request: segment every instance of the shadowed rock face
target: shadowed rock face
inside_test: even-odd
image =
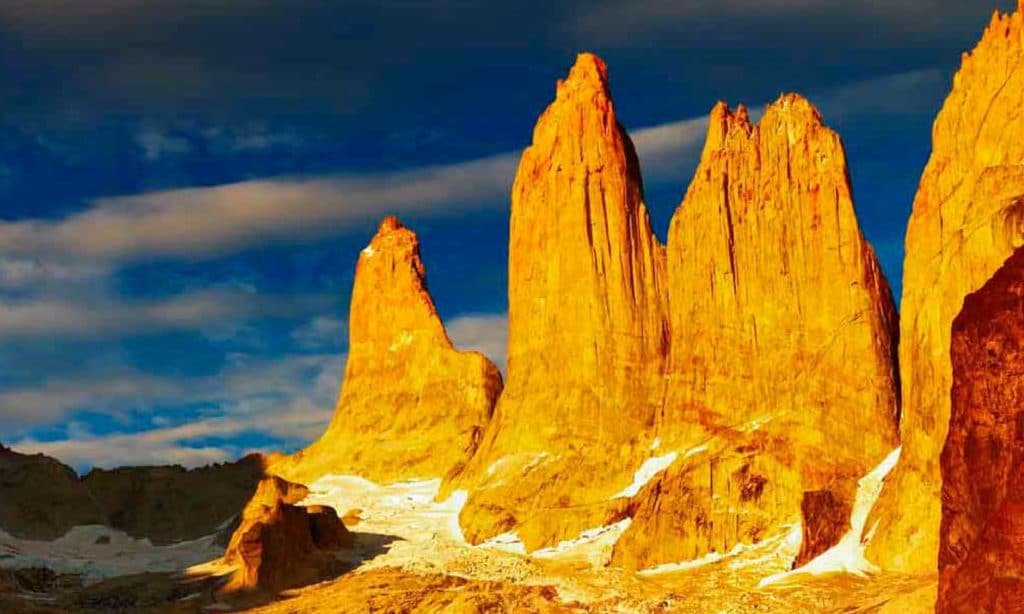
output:
[[[830,490],[806,491],[801,502],[802,530],[801,548],[793,564],[794,569],[802,566],[835,545],[850,528],[852,506],[849,499],[849,493],[836,493]]]
[[[307,483],[327,473],[354,474],[382,483],[414,478],[438,478],[460,470],[476,449],[502,387],[501,376],[496,366],[478,352],[459,352],[452,346],[427,289],[417,236],[392,216],[382,222],[377,233],[358,260],[349,315],[349,354],[340,399],[327,432],[309,448],[272,466],[274,472]]]
[[[805,509],[809,526],[834,525],[840,508],[850,509],[856,482],[897,446],[898,380],[895,359],[897,317],[890,291],[872,249],[861,234],[852,201],[844,150],[838,136],[823,124],[818,111],[802,97],[787,94],[768,107],[758,125],[752,125],[743,106],[733,113],[722,103],[712,111],[707,142],[696,175],[670,226],[668,250],[668,284],[671,339],[665,403],[657,425],[662,450],[676,448],[683,457],[636,497],[637,516],[614,550],[617,562],[634,568],[685,560],[776,535],[801,520],[801,501],[806,492],[828,491],[841,500],[832,505]],[[812,557],[833,545],[843,533],[837,528],[813,531],[804,557]]]
[[[936,612],[1024,612],[1024,461],[1024,250],[1018,250],[980,290],[968,296],[952,327],[951,353],[952,373],[951,409],[948,434],[941,457],[942,485],[942,515],[939,556],[940,586]]]
[[[231,539],[225,554],[225,562],[238,567],[225,588],[226,592],[254,590],[272,592],[317,581],[338,567],[337,563],[331,553],[351,545],[352,537],[331,508],[322,506],[300,507],[295,505],[309,493],[305,487],[276,477],[269,477],[261,481],[254,496],[242,512],[241,522]]]
[[[107,524],[137,538],[149,538],[155,545],[195,539],[215,533],[226,522],[237,516],[255,491],[264,474],[264,457],[253,454],[232,463],[222,463],[194,469],[186,469],[180,466],[128,467],[111,470],[93,469],[81,480],[107,518]]]
[[[667,338],[664,310],[664,251],[653,236],[643,197],[639,165],[633,146],[616,118],[603,61],[591,54],[580,54],[568,77],[558,84],[556,98],[537,121],[531,146],[523,153],[512,190],[509,263],[509,337],[507,382],[478,454],[460,479],[445,486],[470,490],[460,521],[465,535],[473,543],[515,528],[530,549],[571,537],[614,514],[604,508],[611,495],[629,483],[650,442],[662,392],[661,373]]]
[[[51,540],[60,537],[73,527],[79,525],[104,523],[105,515],[87,490],[79,481],[77,474],[70,468],[56,460],[40,454],[28,455],[17,453],[0,445],[0,529],[16,537],[28,539]]]
[[[888,480],[869,527],[880,521],[868,557],[886,568],[919,572],[933,571],[938,547],[940,512],[940,483],[939,458],[950,416],[950,325],[961,308],[965,296],[981,287],[1024,240],[1024,112],[1024,7],[1012,15],[996,14],[975,50],[965,56],[950,93],[933,127],[933,153],[924,171],[907,231],[901,321],[900,361],[903,387],[902,454],[899,464]]]

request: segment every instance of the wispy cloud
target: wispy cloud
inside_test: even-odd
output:
[[[321,433],[330,419],[340,384],[344,355],[294,355],[276,359],[238,360],[216,376],[168,378],[128,372],[99,378],[81,378],[49,382],[33,388],[0,393],[0,424],[16,424],[20,420],[54,420],[84,406],[101,411],[109,406],[134,406],[143,413],[148,406],[170,403],[180,406],[200,404],[207,408],[202,417],[183,423],[128,432],[94,434],[81,424],[67,429],[66,437],[46,442],[27,437],[5,442],[22,451],[47,453],[78,467],[171,462],[194,465],[234,458],[248,450],[246,445],[229,443],[253,434],[294,445],[306,444]],[[213,445],[194,442],[209,437],[228,443]]]
[[[32,336],[91,338],[159,333],[182,330],[196,330],[236,323],[255,318],[293,318],[331,311],[338,297],[320,294],[298,295],[271,295],[249,291],[200,290],[154,300],[130,300],[104,296],[84,296],[69,298],[41,298],[0,300],[0,339],[23,338]]]
[[[463,163],[382,174],[249,181],[207,188],[192,188],[100,199],[86,211],[56,222],[37,220],[0,223],[0,253],[16,255],[82,257],[98,260],[129,260],[148,257],[200,258],[278,241],[335,235],[371,224],[384,214],[450,216],[485,207],[501,208],[506,201],[519,154],[510,153]]]
[[[507,355],[508,331],[508,321],[507,314],[468,314],[456,317],[447,322],[446,326],[449,336],[453,343],[458,349],[479,351],[489,358],[504,371]]]
[[[61,220],[28,220],[0,223],[0,258],[21,259],[115,262],[152,258],[202,259],[270,243],[339,235],[369,226],[385,214],[450,217],[481,209],[503,210],[521,152],[514,151],[470,161],[388,173],[257,180],[210,187],[180,189],[100,199],[86,210]],[[827,117],[855,113],[889,113],[915,107],[915,100],[933,100],[945,81],[940,71],[916,71],[848,85],[817,96]],[[703,142],[707,117],[698,117],[632,131],[648,182],[675,176],[696,158]]]

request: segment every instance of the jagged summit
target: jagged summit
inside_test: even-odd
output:
[[[844,151],[839,136],[823,125],[817,109],[801,96],[787,94],[768,107],[755,126],[742,106],[734,112],[721,103],[712,112],[705,152],[684,199],[672,219],[668,241],[668,309],[671,335],[664,404],[657,425],[662,454],[675,450],[681,457],[635,498],[633,522],[614,548],[617,563],[638,568],[693,558],[784,532],[786,526],[800,519],[803,493],[815,492],[841,509],[851,508],[856,482],[895,448],[898,407],[895,361],[897,311],[873,250],[861,234],[853,205]],[[828,528],[837,536],[849,526],[849,516],[839,515],[844,524]]]
[[[406,228],[396,216],[390,215],[383,219],[379,225],[376,237],[375,238],[387,233],[397,230]]]
[[[584,52],[579,54],[566,79],[558,80],[558,88],[560,92],[564,89],[566,93],[586,89],[596,89],[608,94],[608,75],[607,66],[603,60],[593,53]]]

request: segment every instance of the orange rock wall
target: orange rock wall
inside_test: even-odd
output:
[[[603,62],[591,54],[582,54],[535,127],[532,144],[523,154],[512,190],[509,266],[509,338],[507,383],[480,451],[466,475],[454,487],[471,489],[462,517],[463,530],[469,540],[477,542],[543,513],[548,518],[544,536],[522,535],[530,543],[573,537],[604,511],[578,515],[578,510],[593,503],[603,506],[611,494],[629,483],[632,472],[649,445],[662,393],[661,372],[667,337],[664,315],[664,251],[654,237],[643,198],[639,164],[632,144],[616,118]]]
[[[967,294],[980,288],[1024,239],[1024,91],[1024,9],[1013,15],[996,14],[973,53],[965,54],[951,92],[933,126],[933,152],[921,180],[906,235],[900,350],[903,408],[901,461],[887,481],[869,527],[879,524],[868,552],[869,558],[886,568],[916,572],[933,571],[939,546],[940,488],[939,456],[950,418],[950,327]]]
[[[394,218],[387,218],[358,260],[349,315],[349,353],[340,399],[327,432],[309,448],[272,466],[273,471],[291,479],[308,482],[326,473],[358,475],[384,483],[406,479],[443,477],[461,469],[476,449],[503,384],[497,367],[480,353],[457,351],[450,342],[426,286],[424,266],[420,258],[418,237]]]

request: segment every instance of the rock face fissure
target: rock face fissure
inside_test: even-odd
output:
[[[356,474],[383,484],[405,479],[445,477],[461,469],[476,449],[503,384],[497,367],[480,353],[457,351],[450,342],[427,289],[417,236],[392,216],[381,222],[378,232],[358,260],[349,315],[349,353],[341,395],[333,418],[325,434],[307,449],[274,464],[270,470],[287,478],[308,483],[325,474]]]
[[[515,527],[529,549],[551,545],[619,519],[624,500],[608,505],[609,498],[631,482],[633,473],[647,455],[662,391],[661,375],[667,340],[664,306],[664,250],[653,235],[644,201],[638,160],[632,144],[616,118],[603,61],[591,54],[580,54],[567,79],[558,83],[556,99],[538,119],[531,146],[523,153],[512,191],[509,264],[509,334],[507,382],[479,452],[464,475],[444,488],[467,488],[470,495],[460,518],[466,539],[478,543]]]
[[[1024,239],[1024,115],[1019,111],[1024,105],[1024,9],[1013,15],[996,14],[973,53],[965,54],[951,91],[933,127],[933,152],[921,180],[907,231],[904,270],[900,356],[903,392],[902,457],[884,489],[875,514],[880,523],[868,557],[885,568],[914,572],[933,572],[937,554],[940,516],[940,451],[949,423],[952,373],[949,355],[950,327],[967,294],[980,288]]]
[[[670,226],[667,255],[671,339],[664,408],[657,427],[662,447],[687,449],[700,444],[708,450],[681,459],[635,499],[636,517],[615,549],[616,562],[640,568],[685,560],[775,535],[801,519],[801,499],[814,527],[800,561],[808,560],[835,544],[847,526],[857,480],[895,448],[899,407],[895,361],[897,317],[890,291],[871,247],[861,234],[853,206],[844,150],[838,135],[824,125],[817,110],[803,98],[789,94],[768,107],[758,125],[752,125],[743,106],[732,112],[722,103],[712,111],[707,141],[695,177]]]
[[[952,381],[949,429],[941,457],[942,497],[940,545],[938,561],[940,583],[937,613],[1021,612],[1024,589],[1024,249],[1019,249],[980,290],[968,296],[952,327],[951,353]]]

